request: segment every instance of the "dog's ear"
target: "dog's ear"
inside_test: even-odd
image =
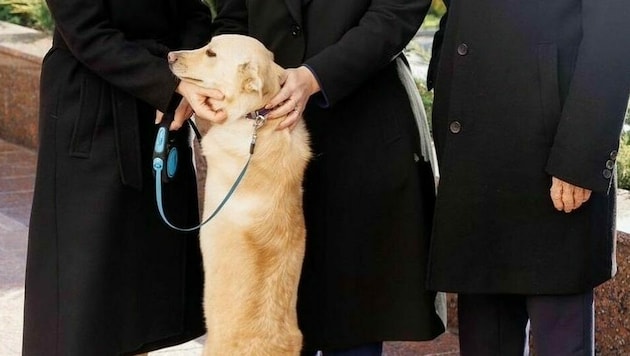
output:
[[[259,69],[257,65],[251,62],[246,62],[239,65],[239,74],[241,78],[242,87],[242,91],[246,93],[261,92],[263,87],[263,81],[259,73]]]
[[[278,65],[274,62],[270,62],[270,65],[266,67],[266,70],[263,76],[261,72],[261,74],[264,78],[263,89],[263,95],[275,94],[280,90],[281,84],[285,81],[285,76],[284,69]]]

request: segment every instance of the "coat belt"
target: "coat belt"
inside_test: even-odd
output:
[[[142,189],[142,175],[140,143],[137,102],[135,98],[129,94],[115,87],[110,86],[112,110],[116,145],[118,164],[121,180],[124,185],[140,190]],[[69,50],[67,46],[59,34],[56,31],[53,36],[53,47],[66,50]]]

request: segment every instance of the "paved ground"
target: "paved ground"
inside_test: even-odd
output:
[[[24,287],[24,276],[28,226],[35,174],[36,155],[33,151],[9,143],[0,139],[0,356],[21,356],[21,340]],[[434,341],[422,343],[409,343],[401,342],[385,344],[385,355],[392,356],[432,355],[436,356],[459,355],[456,337],[448,332]],[[201,354],[203,337],[178,346],[154,352],[150,356],[196,356]]]

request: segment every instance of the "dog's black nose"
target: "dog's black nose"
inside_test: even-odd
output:
[[[168,55],[168,60],[169,64],[172,64],[176,62],[177,61],[177,57],[173,52],[169,52]]]

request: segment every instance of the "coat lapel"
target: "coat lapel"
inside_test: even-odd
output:
[[[304,0],[285,0],[285,2],[289,10],[289,11],[296,22],[300,25],[302,25],[302,1]]]

